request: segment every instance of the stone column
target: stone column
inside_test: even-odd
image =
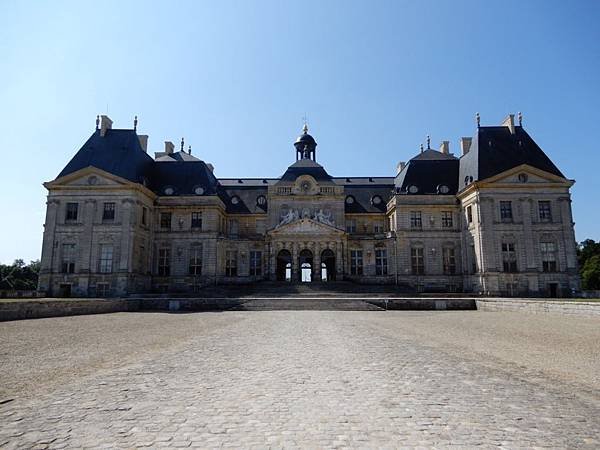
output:
[[[576,240],[575,240],[571,209],[571,199],[568,197],[562,197],[558,199],[560,207],[561,223],[562,232],[564,243],[565,253],[566,271],[571,272],[577,272],[577,265]]]
[[[93,230],[97,201],[93,199],[88,199],[84,201],[83,224],[83,232],[79,240],[79,244],[81,248],[79,254],[80,256],[78,262],[79,266],[78,273],[80,273],[78,290],[84,295],[88,294],[90,273],[94,271],[94,266],[91,260],[93,241]]]
[[[299,244],[295,242],[294,242],[289,243],[289,244],[291,248],[292,262],[291,260],[292,270],[292,281],[297,282],[299,279],[299,263],[298,259],[299,253],[298,248]]]
[[[312,281],[322,281],[321,262],[321,243],[317,241],[314,245],[314,258],[313,258],[315,266],[315,279]]]
[[[344,259],[342,254],[343,248],[342,250],[341,242],[333,242],[331,245],[336,258],[336,280],[342,280],[345,269],[344,266]]]

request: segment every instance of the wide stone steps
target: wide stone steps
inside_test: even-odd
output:
[[[375,305],[362,300],[344,299],[285,298],[278,298],[268,299],[260,298],[262,299],[242,300],[239,305],[229,308],[230,311],[260,311],[283,310],[298,310],[361,311],[384,311],[384,309]]]

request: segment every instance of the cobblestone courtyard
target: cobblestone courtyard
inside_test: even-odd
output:
[[[456,312],[365,312],[279,311],[182,314],[152,313],[127,313],[7,322],[0,326],[0,448],[231,447],[235,448],[426,447],[470,447],[474,446],[599,448],[600,444],[600,319],[511,313]]]

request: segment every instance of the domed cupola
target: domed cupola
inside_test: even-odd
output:
[[[306,122],[303,127],[302,133],[295,141],[294,145],[296,149],[296,160],[304,159],[308,159],[316,161],[316,148],[317,144],[315,140],[308,132],[308,127]]]

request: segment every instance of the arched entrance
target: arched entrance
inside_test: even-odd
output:
[[[300,278],[300,282],[311,282],[312,280],[313,256],[312,251],[305,249],[300,252],[299,256]]]
[[[291,253],[287,250],[284,249],[279,252],[277,256],[276,267],[276,279],[279,281],[291,281],[292,275],[292,258]]]
[[[335,256],[334,252],[330,249],[325,249],[321,254],[321,281],[335,281]]]

